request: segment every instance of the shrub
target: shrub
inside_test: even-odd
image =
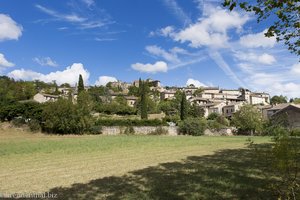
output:
[[[207,126],[207,122],[206,119],[202,118],[189,118],[179,123],[179,129],[180,133],[184,134],[197,136],[202,135],[203,135],[205,130]]]
[[[28,123],[28,124],[30,131],[35,132],[39,132],[41,129],[40,122],[39,121],[35,119],[31,119]]]
[[[293,136],[298,136],[299,138],[300,134],[300,129],[293,129],[292,131],[291,129],[290,135]]]
[[[160,126],[158,127],[153,131],[148,134],[149,135],[167,135],[168,134],[168,130],[164,129],[164,128]]]
[[[42,113],[43,121],[42,125],[43,130],[50,133],[65,134],[79,134],[88,133],[90,129],[93,124],[93,119],[90,114],[89,108],[85,105],[74,105],[71,101],[64,99],[60,99],[55,102],[47,103],[44,108]]]
[[[20,127],[25,124],[25,120],[23,119],[24,118],[19,117],[15,118],[11,121],[14,126],[19,127]]]
[[[133,126],[127,126],[124,131],[124,134],[127,135],[131,135],[135,134],[135,130],[134,130]]]
[[[144,120],[136,119],[98,119],[95,124],[97,125],[106,126],[157,126],[166,125],[166,123],[158,119],[148,120],[150,119],[142,119]]]
[[[217,114],[219,113],[213,112],[209,114],[207,118],[207,120],[214,120],[221,115]]]
[[[102,126],[94,125],[95,126],[91,126],[89,132],[89,133],[94,135],[98,134],[102,134]]]
[[[217,123],[218,122],[220,124],[226,126],[224,127],[228,127],[230,125],[230,121],[224,116],[222,115],[220,115],[215,119]]]
[[[169,122],[173,122],[177,124],[180,120],[180,119],[179,115],[175,115],[171,116],[172,115],[168,116],[167,116],[163,118],[163,120],[165,123]]]
[[[217,121],[215,120],[208,120],[207,123],[208,121],[208,125],[209,129],[215,130],[219,130],[226,127],[227,126],[225,126]]]

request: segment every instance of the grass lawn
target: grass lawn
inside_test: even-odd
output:
[[[73,136],[62,136],[35,134],[14,131],[0,130],[0,193],[49,192],[58,194],[58,199],[260,199],[268,199],[270,195],[266,187],[267,184],[256,162],[251,161],[251,155],[245,144],[247,137],[231,137],[151,136]],[[255,137],[254,142],[259,143],[267,143],[271,139],[267,137]]]

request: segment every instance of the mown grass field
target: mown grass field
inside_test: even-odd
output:
[[[59,199],[260,199],[266,199],[270,197],[262,173],[257,165],[251,158],[252,154],[246,147],[246,137],[226,137],[156,136],[76,136],[72,135],[64,136],[47,135],[5,130],[0,130],[0,193],[49,192],[58,194]],[[255,137],[254,142],[259,143],[271,142],[269,137]]]

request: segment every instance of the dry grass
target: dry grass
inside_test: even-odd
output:
[[[87,135],[81,136],[70,135],[66,136],[62,136],[38,134],[34,134],[14,129],[0,129],[0,192],[10,193],[21,192],[44,192],[59,187],[70,187],[75,183],[87,184],[92,180],[96,180],[112,176],[123,176],[133,171],[146,168],[150,166],[156,166],[161,163],[182,161],[188,157],[195,156],[206,156],[211,155],[223,149],[241,149],[245,147],[246,137],[198,137],[180,136],[176,137],[166,136],[91,136]],[[260,137],[255,139],[256,143],[261,143],[268,142],[269,138]]]

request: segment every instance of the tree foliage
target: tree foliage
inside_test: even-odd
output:
[[[181,95],[180,110],[180,119],[183,120],[187,118],[188,112],[188,104],[185,93],[183,92]]]
[[[238,0],[223,0],[223,6],[227,7],[231,10],[238,6],[242,9],[248,12],[253,12],[257,17],[258,24],[264,20],[273,20],[274,22],[272,25],[268,27],[268,32],[264,35],[267,37],[276,37],[277,41],[283,41],[287,45],[289,50],[297,55],[300,55],[300,20],[299,16],[300,12],[300,6],[298,0],[256,0],[252,1]]]
[[[140,78],[139,80],[139,85],[140,101],[140,109],[141,119],[147,119],[148,117],[148,110],[147,95],[149,90],[148,86],[146,82],[141,80]]]
[[[244,105],[239,111],[235,112],[232,118],[232,122],[241,132],[246,133],[251,133],[251,135],[256,133],[256,132],[261,130],[263,123],[262,115],[261,114],[258,110],[258,109],[251,105]]]
[[[80,73],[79,77],[77,91],[78,89],[78,94],[80,94],[83,90],[84,92],[84,84],[83,79],[81,74]]]
[[[273,105],[276,104],[287,103],[287,97],[281,95],[279,96],[276,95],[274,96],[270,99],[270,103]]]
[[[75,105],[70,101],[66,99],[59,99],[59,101],[46,103],[42,114],[43,130],[50,133],[63,134],[82,134],[89,131],[93,123],[91,115],[88,111],[86,106],[80,105]]]

